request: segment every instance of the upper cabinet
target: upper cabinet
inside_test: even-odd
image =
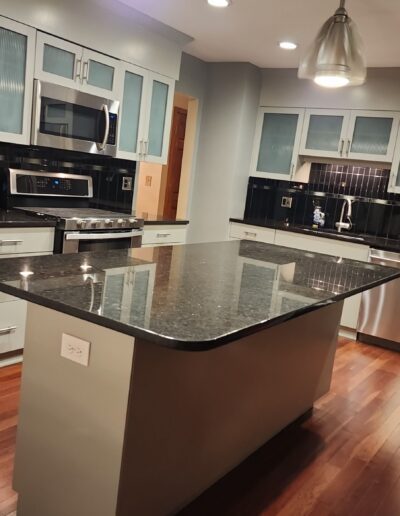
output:
[[[372,111],[363,111],[310,109],[305,112],[305,122],[301,140],[300,155],[309,156],[339,158],[378,162],[392,162],[395,143],[399,125],[399,113]]]
[[[0,17],[0,74],[1,78],[0,85],[0,141],[21,144],[29,144],[30,135],[32,96],[32,87],[34,68],[35,36],[35,30],[31,28],[4,18]]]
[[[142,69],[131,65],[124,64],[123,94],[122,101],[119,132],[119,146],[118,157],[122,158],[163,164],[167,163],[174,93],[174,80]]]
[[[35,78],[64,86],[107,98],[116,99],[120,96],[121,89],[120,70],[120,61],[44,33],[38,32],[37,37],[35,72]]]
[[[274,179],[291,180],[297,168],[300,141],[304,118],[304,109],[270,108],[260,108],[257,124],[255,138],[251,169],[253,176],[265,177]]]

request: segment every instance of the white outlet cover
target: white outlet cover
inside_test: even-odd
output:
[[[91,343],[76,337],[64,333],[62,334],[61,353],[61,357],[62,357],[87,367],[89,365],[89,361],[90,349]]]

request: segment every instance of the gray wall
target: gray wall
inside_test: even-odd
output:
[[[152,70],[177,79],[179,75],[182,46],[192,39],[158,22],[119,2],[113,2],[106,0],[21,0],[14,1],[5,0],[0,0],[0,14],[65,39]]]
[[[400,110],[400,68],[369,68],[366,83],[362,86],[332,90],[324,89],[307,80],[301,80],[297,78],[297,69],[262,69],[262,85],[260,101],[261,106],[327,108],[393,110]]]
[[[181,78],[177,85],[177,91],[200,99],[199,141],[194,159],[194,169],[191,200],[190,221],[188,236],[188,242],[199,242],[225,240],[228,234],[229,216],[243,216],[245,203],[250,162],[261,83],[260,70],[254,66],[246,63],[206,63],[185,55],[182,61]]]

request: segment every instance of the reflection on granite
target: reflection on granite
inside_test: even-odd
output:
[[[17,210],[0,210],[0,228],[25,227],[55,227],[55,220],[47,220],[41,219],[33,215],[30,215]]]
[[[320,237],[327,238],[355,243],[362,244],[378,249],[396,252],[400,252],[400,239],[389,238],[360,233],[344,231],[340,233],[336,231],[327,229],[312,229],[311,227],[297,224],[288,224],[284,222],[260,222],[260,220],[231,218],[230,221],[232,222],[286,231],[297,233],[309,234]]]
[[[140,212],[136,211],[132,213],[136,217],[144,220],[144,224],[147,225],[155,224],[160,225],[185,225],[189,224],[189,221],[184,219],[166,217],[162,214],[154,214],[146,212]]]
[[[347,297],[400,276],[400,270],[371,264],[256,242],[233,241],[228,242],[102,252],[0,260],[0,290],[118,331],[164,345],[186,350],[207,350]]]

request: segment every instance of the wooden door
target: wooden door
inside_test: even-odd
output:
[[[183,154],[187,117],[187,110],[181,108],[175,107],[173,113],[172,129],[170,143],[165,197],[164,208],[164,217],[176,218],[179,191]]]

